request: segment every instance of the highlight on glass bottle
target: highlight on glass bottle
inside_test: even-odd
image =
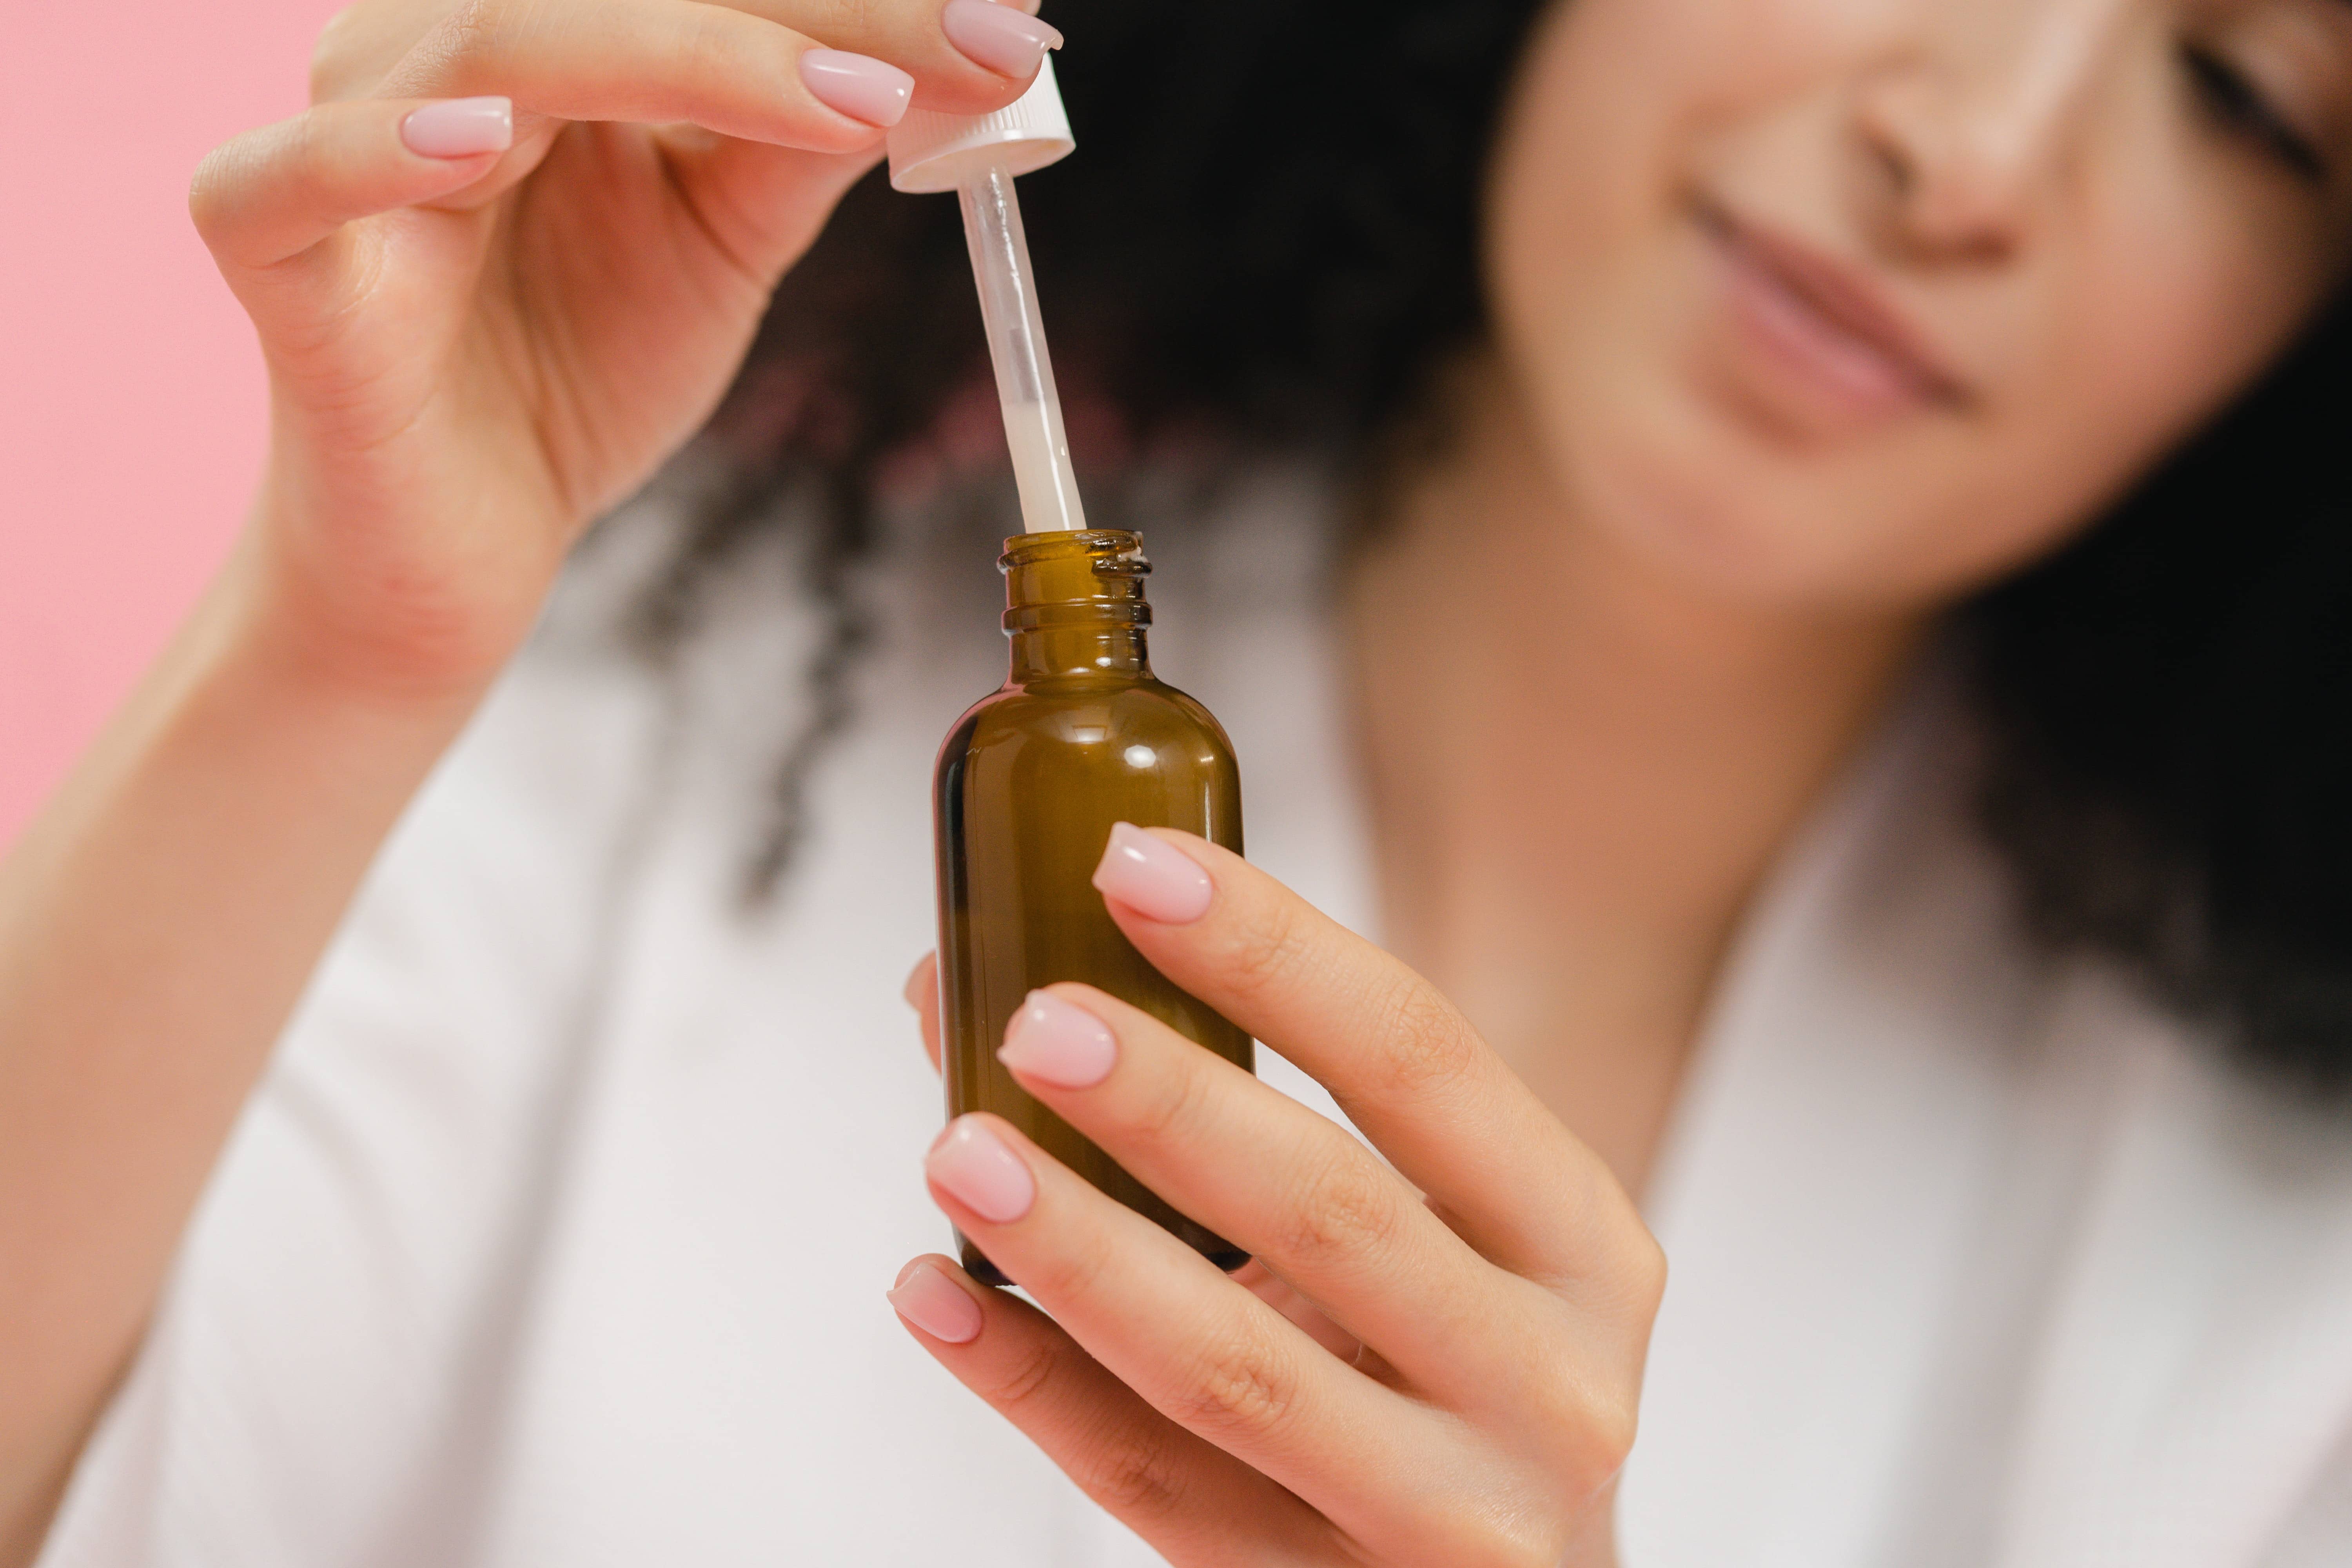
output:
[[[1148,563],[1139,535],[1116,529],[1033,533],[1009,541],[999,564],[1006,578],[1010,670],[1005,685],[968,710],[944,741],[934,781],[940,927],[941,1045],[950,1116],[984,1110],[1003,1117],[1099,1189],[1153,1219],[1228,1269],[1246,1256],[1150,1193],[1095,1145],[1022,1089],[995,1057],[1008,1022],[1031,990],[1057,982],[1085,982],[1147,1011],[1238,1066],[1255,1066],[1250,1037],[1153,970],[1117,928],[1089,880],[1115,823],[1182,828],[1239,853],[1243,849],[1238,775],[1229,740],[1204,706],[1152,677],[1146,648]],[[995,1285],[1010,1282],[961,1235],[961,1262],[976,1278]]]

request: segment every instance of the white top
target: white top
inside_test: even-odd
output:
[[[552,619],[396,835],[246,1118],[205,1201],[146,1349],[79,1469],[45,1568],[236,1564],[236,1568],[637,1568],[655,1563],[1117,1568],[1155,1560],[916,1347],[880,1298],[904,1259],[948,1240],[919,1173],[940,1101],[898,988],[932,934],[928,783],[938,739],[1003,668],[987,539],[902,544],[875,593],[883,636],[859,678],[860,719],[816,779],[814,831],[779,901],[746,913],[738,899],[780,742],[803,702],[813,617],[785,604],[785,547],[761,544],[737,564],[711,622],[665,670],[624,652],[607,628],[646,564],[670,548],[656,510],[593,541]],[[2352,1128],[2266,1102],[2096,971],[2040,965],[2011,934],[2000,876],[1964,825],[1968,742],[1952,705],[1929,689],[1891,725],[1761,898],[1726,982],[1651,1205],[1673,1267],[1622,1509],[1628,1567],[2305,1568],[2352,1562]],[[1252,858],[1366,931],[1371,903],[1318,597],[1319,548],[1296,496],[1255,496],[1231,526],[1154,534],[1155,663],[1226,721],[1244,765]]]
[[[1049,54],[1042,58],[1033,84],[1010,105],[983,115],[956,115],[910,108],[887,137],[890,183],[900,193],[930,194],[952,191],[995,165],[1017,176],[1048,166],[1075,151],[1075,142]]]

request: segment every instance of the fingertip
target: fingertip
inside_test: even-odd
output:
[[[1118,1049],[1115,1034],[1104,1019],[1072,998],[1057,995],[1050,990],[1031,991],[1010,1022],[997,1058],[1020,1079],[1035,1080],[1050,1088],[1077,1089],[1094,1087],[1108,1078],[1117,1064]]]
[[[1142,830],[1149,836],[1172,847],[1200,868],[1214,881],[1225,860],[1244,862],[1237,853],[1198,834],[1171,826],[1152,826]]]
[[[1204,916],[1213,900],[1216,887],[1206,868],[1180,844],[1124,821],[1114,825],[1090,882],[1102,895],[1152,921],[1166,924],[1189,924]]]
[[[1063,47],[1062,33],[1027,10],[986,0],[949,0],[940,14],[941,32],[950,45],[970,62],[1024,86],[1034,79],[1045,55]]]
[[[902,1286],[919,1270],[925,1268],[934,1268],[958,1279],[968,1278],[959,1263],[953,1258],[940,1253],[921,1254],[908,1260],[902,1268],[894,1280],[893,1289]]]
[[[967,1113],[951,1121],[925,1156],[926,1175],[931,1184],[983,1221],[995,1225],[1012,1224],[1024,1216],[1034,1205],[1037,1192],[1035,1178],[1013,1145],[1011,1124],[984,1113]]]
[[[1178,827],[1160,826],[1145,828],[1144,832],[1172,845],[1206,867],[1216,853],[1229,853],[1200,835]]]
[[[985,1309],[971,1291],[977,1289],[952,1261],[937,1255],[928,1255],[910,1260],[885,1297],[901,1320],[927,1337],[950,1344],[966,1344],[978,1338],[985,1323]]]
[[[920,1012],[936,997],[937,983],[937,952],[926,952],[918,959],[908,973],[902,993],[908,1005]]]
[[[430,101],[407,113],[399,123],[402,143],[417,155],[441,161],[457,161],[506,153],[513,144],[514,127],[511,99],[492,95]]]
[[[885,131],[899,123],[911,103],[915,81],[910,74],[885,61],[866,55],[815,47],[803,51],[797,66],[804,87],[813,98],[833,111],[868,128]]]
[[[345,225],[394,210],[444,199],[490,174],[513,139],[512,103],[500,97],[457,100],[350,100],[320,103],[289,120],[246,132],[216,149],[201,163],[191,185],[190,212],[200,236],[230,274],[264,271],[308,249]]]

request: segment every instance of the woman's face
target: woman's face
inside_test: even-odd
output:
[[[2308,319],[2336,277],[2352,181],[2352,4],[2345,0],[1564,0],[1534,39],[1499,149],[1490,204],[1489,266],[1501,352],[1572,507],[1650,560],[1715,592],[1794,604],[1921,606],[1946,599],[2058,542],[2253,377]]]

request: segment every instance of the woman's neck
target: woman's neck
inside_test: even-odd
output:
[[[1480,399],[1455,449],[1424,477],[1388,534],[1352,574],[1348,605],[1388,936],[1395,949],[1454,998],[1518,1072],[1637,1194],[1648,1176],[1692,1042],[1738,919],[1772,861],[1874,717],[1917,638],[1918,623],[1898,617],[1798,614],[1713,599],[1670,581],[1574,512],[1510,403],[1495,395]]]

